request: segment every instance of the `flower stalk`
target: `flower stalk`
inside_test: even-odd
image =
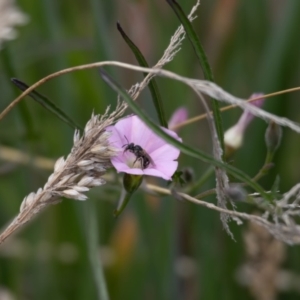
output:
[[[118,217],[123,211],[127,205],[132,195],[139,187],[143,181],[143,176],[139,175],[135,175],[127,174],[125,172],[123,179],[124,190],[119,201],[117,209],[114,212],[114,217]]]
[[[117,208],[114,212],[114,217],[118,217],[123,211],[127,205],[133,194],[139,187],[141,184],[143,180],[143,176],[139,175],[134,175],[125,173],[123,178],[123,182],[124,190],[119,201]]]

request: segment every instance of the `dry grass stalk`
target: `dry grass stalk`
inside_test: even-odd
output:
[[[116,154],[117,150],[110,145],[108,141],[109,133],[105,131],[106,127],[111,125],[123,114],[126,107],[123,103],[119,103],[115,111],[109,115],[108,108],[104,115],[93,115],[86,125],[82,137],[80,137],[80,133],[76,130],[74,136],[74,144],[72,150],[65,160],[62,156],[57,160],[54,167],[54,171],[49,177],[43,188],[39,188],[36,193],[31,193],[25,198],[21,204],[19,214],[5,230],[0,236],[0,244],[9,236],[47,206],[51,204],[55,204],[61,201],[61,197],[71,198],[77,200],[87,200],[85,193],[92,187],[103,185],[106,181],[102,178],[105,173],[107,168],[111,167],[110,158]]]
[[[200,100],[203,106],[206,113],[209,126],[211,134],[213,153],[214,158],[219,161],[223,161],[222,157],[223,153],[220,143],[215,125],[213,118],[213,114],[210,112],[209,108],[203,96],[199,91],[194,89]],[[229,186],[229,179],[225,171],[220,168],[216,167],[215,166],[216,186],[216,193],[218,202],[218,206],[225,209],[227,208],[226,206],[228,199],[225,192]],[[228,222],[230,219],[230,215],[223,213],[222,212],[220,216],[223,227],[233,240],[234,239],[233,235],[229,227]]]
[[[169,129],[173,130],[178,129],[204,119],[207,118],[207,114],[205,113],[194,117],[192,117],[182,122],[177,124]],[[264,95],[264,98],[267,98],[277,96],[281,94],[293,92],[298,91],[300,90],[300,88],[291,88],[293,89],[288,89],[273,93],[267,94]],[[233,105],[230,105],[223,107],[220,108],[220,112],[224,112],[228,110],[230,110],[234,108],[237,108],[237,105]],[[248,102],[246,103],[251,103],[256,101],[259,99],[257,98],[251,98],[244,101]],[[212,113],[212,112],[213,111],[209,112]]]
[[[238,98],[230,94],[214,83],[208,81],[188,78],[166,70],[153,68],[146,68],[115,61],[105,61],[103,62],[98,62],[65,69],[48,75],[31,86],[18,97],[4,110],[0,113],[0,120],[28,94],[46,82],[52,79],[60,76],[66,74],[77,71],[97,68],[105,66],[105,65],[116,66],[142,72],[146,72],[176,80],[182,82],[201,93],[205,94],[217,100],[232,104],[250,112],[255,116],[268,121],[273,121],[279,125],[288,127],[298,133],[300,133],[300,125],[286,118],[275,115],[248,103],[245,99]],[[141,90],[141,85],[137,84],[129,90],[129,94],[133,97],[133,95],[137,90]]]
[[[217,211],[224,214],[228,215],[235,220],[244,220],[250,221],[267,229],[275,238],[284,242],[291,245],[300,244],[300,226],[296,224],[292,217],[296,217],[291,211],[287,212],[290,208],[296,209],[296,216],[300,214],[299,209],[299,205],[294,205],[293,203],[281,207],[275,206],[270,211],[267,216],[265,213],[263,216],[254,215],[227,209],[220,207],[208,202],[197,199],[187,194],[181,192],[177,192],[179,196],[188,201],[193,203],[197,205],[203,206],[209,209]],[[146,188],[151,191],[157,192],[161,194],[167,195],[171,195],[172,193],[170,190],[153,185],[147,183]],[[278,211],[284,208],[288,210],[278,215]],[[291,196],[289,192],[283,195],[282,201],[286,199],[287,194]],[[296,203],[300,199],[300,195],[298,195],[294,201]],[[271,222],[269,219],[270,215],[273,219]],[[238,224],[239,225],[243,223],[240,221]],[[279,202],[275,202],[274,206],[275,205]],[[278,201],[281,203],[281,200]]]

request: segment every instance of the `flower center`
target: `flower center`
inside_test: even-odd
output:
[[[125,157],[125,161],[128,167],[133,168],[143,169],[142,162],[143,162],[141,158],[137,158],[136,155],[130,152],[126,152],[124,155]]]

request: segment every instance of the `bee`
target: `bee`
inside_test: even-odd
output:
[[[121,147],[125,147],[124,152],[128,151],[132,153],[136,156],[136,159],[133,164],[134,166],[135,162],[140,161],[142,170],[143,169],[146,169],[150,164],[151,163],[154,167],[154,163],[149,154],[140,146],[133,143],[129,143],[129,142],[126,136],[124,136],[127,142],[127,144],[125,144]]]

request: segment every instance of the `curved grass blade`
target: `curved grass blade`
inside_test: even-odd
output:
[[[81,129],[83,128],[78,125],[66,114],[52,102],[46,97],[35,91],[33,91],[28,95],[31,97],[45,108],[55,115],[64,122],[70,126],[75,129],[79,129],[83,130]],[[11,80],[20,90],[25,91],[29,86],[23,82],[16,78],[11,78]]]
[[[161,126],[168,128],[168,126],[165,115],[162,102],[161,96],[155,79],[153,78],[149,83],[149,87],[154,105],[160,122]],[[119,22],[117,22],[117,28],[120,33],[127,44],[132,51],[136,58],[140,66],[149,68],[149,66],[146,60],[143,55],[139,49],[131,40],[126,34],[121,26]],[[145,78],[148,74],[147,73],[143,73]]]
[[[210,81],[214,81],[213,75],[206,55],[204,50],[196,33],[191,23],[178,3],[174,0],[166,0],[174,11],[185,30],[187,36],[190,41],[198,59],[202,68],[205,79]],[[224,150],[224,135],[221,116],[219,106],[219,102],[212,98],[212,107],[214,118],[215,125],[222,149]]]
[[[38,134],[34,125],[33,117],[30,112],[28,108],[26,103],[25,103],[20,102],[18,108],[22,122],[23,122],[25,130],[26,130],[26,136],[31,140],[35,139],[38,135]],[[18,73],[18,69],[10,50],[6,47],[2,47],[1,52],[0,63],[2,63],[2,69],[1,71],[5,73],[5,77],[7,76],[8,78]],[[15,96],[17,96],[17,92],[15,90],[14,92]]]
[[[221,161],[217,160],[213,157],[199,150],[196,150],[191,147],[184,144],[171,137],[166,133],[147,116],[144,112],[131,98],[127,93],[104,69],[100,68],[100,73],[104,81],[122,97],[126,101],[129,106],[155,133],[161,137],[166,141],[182,151],[184,153],[188,155],[199,159],[205,162],[226,170],[230,174],[239,180],[246,183],[251,187],[262,195],[267,200],[271,201],[271,195],[266,193],[262,187],[256,182],[252,181],[250,177],[240,170]]]

